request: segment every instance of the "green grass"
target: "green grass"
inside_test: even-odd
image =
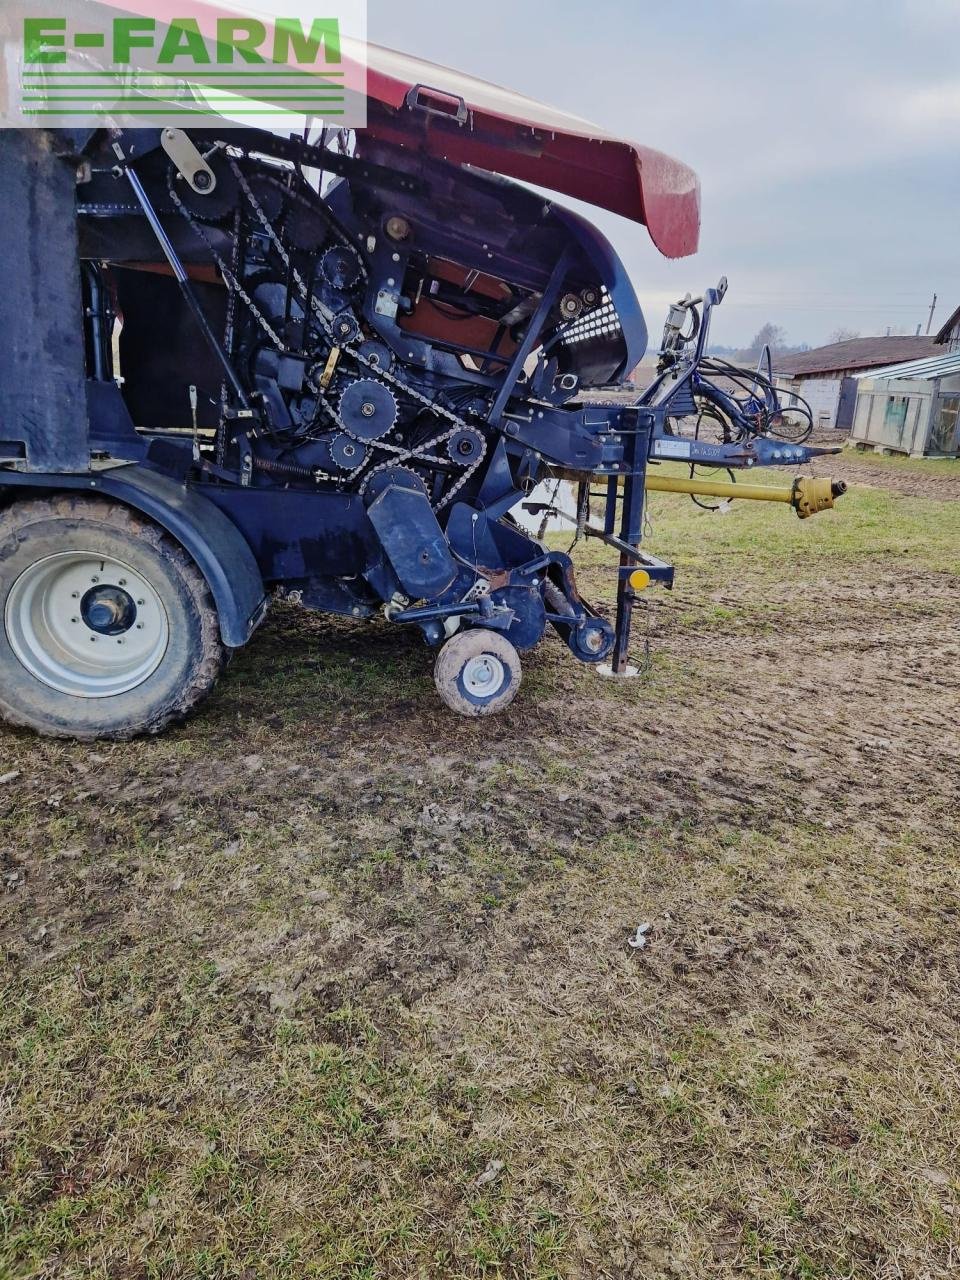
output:
[[[704,513],[683,497],[652,496],[648,547],[679,565],[676,593],[650,593],[652,666],[639,681],[605,683],[551,641],[527,657],[520,698],[498,721],[454,721],[438,708],[423,647],[382,624],[362,628],[279,609],[201,714],[162,739],[92,748],[9,732],[0,737],[0,772],[21,771],[0,793],[0,1278],[14,1280],[612,1280],[624,1277],[817,1278],[949,1275],[958,1258],[960,1085],[957,750],[960,505],[860,489],[806,523],[785,508],[737,503],[727,515]],[[591,541],[576,551],[584,593],[611,610],[614,557]],[[643,921],[651,925],[644,950],[626,941]]]
[[[649,516],[655,530],[648,543],[681,561],[702,563],[703,554],[731,555],[741,551],[749,556],[749,570],[772,570],[798,560],[811,572],[854,561],[870,564],[881,575],[885,564],[891,574],[909,561],[930,570],[956,573],[960,564],[960,503],[907,498],[893,499],[882,490],[854,489],[839,500],[835,509],[802,522],[785,509],[769,508],[767,504],[739,502],[726,516],[700,512],[692,503],[668,499],[669,510],[661,500],[665,495],[654,495]],[[658,512],[664,512],[662,537],[657,534]],[[777,477],[761,472],[757,479],[776,481]]]
[[[679,593],[692,574],[700,580],[737,577],[781,583],[785,591],[801,591],[816,578],[857,565],[874,576],[881,590],[886,579],[904,573],[910,564],[933,572],[960,573],[960,501],[903,497],[865,486],[852,486],[832,510],[802,521],[785,505],[738,499],[725,511],[704,510],[684,495],[648,494],[644,548],[676,565]],[[614,557],[595,540],[577,548],[577,562],[590,568],[614,564]],[[774,487],[790,486],[791,476],[770,468],[752,473],[749,481]],[[571,538],[553,536],[554,545],[568,547]],[[667,465],[664,475],[684,475],[681,469]],[[719,623],[730,620],[723,612],[716,613]]]

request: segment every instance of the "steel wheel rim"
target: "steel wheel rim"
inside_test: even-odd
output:
[[[125,562],[90,551],[68,551],[39,559],[20,574],[9,593],[5,608],[5,629],[10,646],[21,665],[41,683],[61,693],[84,698],[106,698],[126,693],[144,683],[159,667],[169,643],[169,621],[159,594],[142,575]]]
[[[499,658],[490,653],[481,653],[467,661],[463,669],[462,678],[464,689],[471,697],[488,699],[496,695],[503,686],[507,678],[505,666]]]

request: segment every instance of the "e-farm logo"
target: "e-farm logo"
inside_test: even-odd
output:
[[[255,10],[248,4],[235,11],[201,0],[155,0],[132,13],[130,0],[115,5],[106,0],[68,0],[41,12],[22,4],[19,31],[5,33],[18,35],[19,92],[9,94],[2,123],[38,127],[119,124],[164,125],[191,117],[228,119],[271,127],[313,118],[339,128],[365,125],[365,15],[360,4],[320,1],[326,12],[309,11],[301,0],[262,0]]]

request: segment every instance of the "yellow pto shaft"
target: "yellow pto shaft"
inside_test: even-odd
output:
[[[817,477],[797,477],[791,486],[783,487],[656,475],[648,472],[645,478],[645,489],[651,491],[775,502],[791,505],[802,520],[833,507],[835,499],[846,491],[845,483]]]

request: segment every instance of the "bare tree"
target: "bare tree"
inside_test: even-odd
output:
[[[828,345],[847,341],[859,338],[861,336],[859,332],[843,327],[839,327],[831,333],[827,340]]]
[[[748,346],[739,353],[742,359],[755,359],[759,356],[764,346],[769,346],[772,353],[783,352],[786,348],[786,334],[782,327],[767,321],[758,331]]]

